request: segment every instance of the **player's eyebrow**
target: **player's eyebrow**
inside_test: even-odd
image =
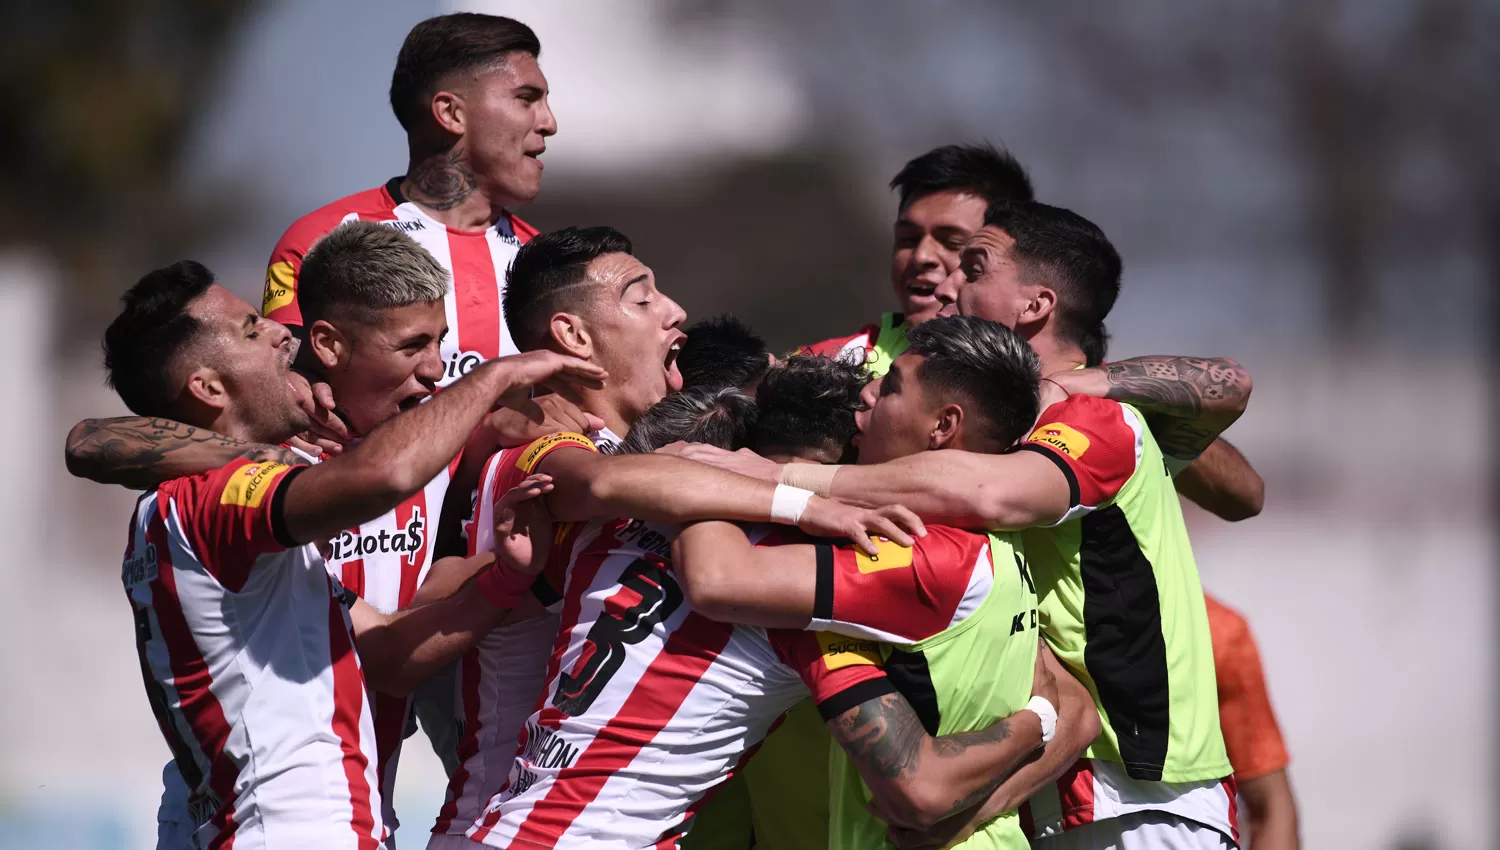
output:
[[[253,330],[260,317],[257,313],[251,312],[247,316],[243,324],[243,329],[248,332]]]
[[[546,90],[537,86],[529,84],[525,84],[517,87],[515,91],[517,95],[540,97],[546,94]]]
[[[961,261],[966,262],[972,259],[979,259],[983,260],[988,259],[987,253],[984,248],[976,246],[965,248],[961,253]]]
[[[642,273],[624,282],[621,288],[621,296],[622,298],[631,286],[649,281],[649,275]]]

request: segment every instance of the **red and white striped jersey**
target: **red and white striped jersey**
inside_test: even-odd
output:
[[[316,545],[295,546],[281,525],[280,503],[285,484],[306,467],[239,460],[212,472],[167,482],[138,500],[124,557],[122,580],[134,613],[137,644],[145,686],[159,726],[190,791],[189,808],[202,848],[272,848],[304,846],[373,850],[385,835],[376,776],[374,731],[348,617]]]
[[[835,713],[894,690],[879,663],[878,645],[863,635],[903,633],[894,615],[879,608],[896,586],[919,587],[913,570],[867,570],[847,548],[817,556],[830,564],[818,596],[843,599],[817,621],[856,634],[845,638],[809,631],[768,630],[715,622],[691,611],[670,567],[670,548],[679,528],[634,520],[589,523],[579,535],[566,579],[560,628],[547,671],[548,683],[522,734],[506,787],[490,801],[468,836],[494,847],[607,847],[625,850],[674,846],[713,791],[742,765],[782,715],[811,691],[823,710]],[[970,580],[980,561],[968,551],[921,585],[931,594],[918,605],[939,612],[915,627],[919,638],[944,629],[977,589]],[[854,615],[859,608],[871,612],[871,623]]]
[[[451,466],[391,511],[371,521],[342,532],[330,540],[326,567],[334,577],[380,612],[388,614],[409,606],[431,567],[438,522],[450,478]],[[399,825],[393,805],[395,778],[412,698],[370,692],[377,746],[377,761],[383,805],[383,819],[387,828],[394,831]]]
[[[508,212],[482,233],[448,228],[405,199],[400,192],[401,177],[393,178],[382,186],[340,199],[300,218],[291,225],[273,250],[268,267],[262,309],[265,316],[292,327],[303,324],[296,291],[303,257],[316,240],[341,223],[354,220],[384,221],[408,234],[431,253],[452,275],[452,286],[445,300],[449,332],[440,346],[446,369],[440,385],[449,384],[484,360],[518,352],[503,319],[501,296],[508,268],[520,246],[539,232]]]
[[[555,591],[543,590],[536,599],[536,617],[500,625],[461,658],[455,689],[455,719],[460,733],[459,752],[460,766],[450,778],[445,799],[432,833],[464,836],[492,796],[501,790],[509,774],[522,724],[535,708],[546,681],[548,661],[558,629],[557,603],[561,600]],[[531,473],[549,452],[569,446],[597,449],[606,453],[617,450],[621,439],[608,429],[587,435],[563,434],[542,438],[525,446],[506,449],[492,456],[483,471],[472,514],[464,529],[470,556],[493,549],[495,506],[499,499]],[[579,525],[560,525],[547,572],[556,577],[552,583],[539,583],[538,588],[560,587]]]

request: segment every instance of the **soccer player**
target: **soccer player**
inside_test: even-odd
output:
[[[945,302],[939,289],[957,271],[963,246],[983,225],[987,207],[1001,201],[1032,201],[1033,187],[1024,169],[1010,153],[985,144],[939,146],[909,161],[889,184],[900,193],[891,259],[891,284],[903,311],[884,314],[879,324],[868,326],[855,335],[827,340],[806,348],[813,353],[854,358],[879,378],[906,346],[906,331],[937,315]],[[1265,491],[1262,479],[1233,445],[1219,438],[1192,457],[1172,460],[1178,492],[1221,518],[1235,522],[1260,513]],[[1107,336],[1101,335],[1084,340],[1085,365],[1094,366],[1104,361]]]
[[[683,310],[657,287],[653,272],[633,255],[630,240],[610,227],[564,228],[531,241],[518,252],[505,293],[506,319],[521,349],[562,351],[598,364],[611,375],[603,388],[561,387],[559,394],[604,424],[589,433],[558,433],[494,455],[485,467],[472,512],[470,547],[479,547],[500,498],[532,473],[545,474],[552,489],[539,499],[552,521],[577,523],[622,515],[663,522],[682,522],[721,516],[747,521],[793,523],[811,533],[857,539],[870,549],[869,532],[909,539],[886,515],[820,499],[810,501],[804,510],[773,514],[775,487],[667,456],[618,456],[622,435],[653,405],[682,384],[676,361],[682,338]],[[504,781],[518,733],[546,679],[546,662],[558,621],[537,608],[529,619],[520,616],[493,632],[460,661],[459,712],[463,766],[454,774],[429,847],[463,846],[466,831]],[[560,586],[537,583],[540,603],[556,605]],[[563,558],[572,551],[569,537],[552,546]],[[441,578],[443,582],[462,582],[462,573]]]
[[[315,542],[388,511],[422,487],[450,460],[488,409],[555,375],[602,380],[602,370],[572,359],[545,353],[486,365],[433,403],[403,414],[346,455],[312,467],[287,456],[241,459],[206,474],[170,480],[141,497],[133,518],[121,577],[133,611],[143,679],[156,717],[187,788],[199,846],[373,848],[385,838],[365,684],[401,694],[478,638],[520,597],[531,578],[496,564],[465,592],[445,602],[387,617],[341,589],[328,574]],[[292,335],[217,284],[205,267],[186,261],[148,274],[124,296],[124,309],[105,333],[105,366],[111,384],[135,414],[174,418],[240,440],[274,444],[307,427],[298,404]]]
[[[381,186],[336,201],[293,222],[272,252],[262,307],[265,315],[303,333],[299,286],[303,257],[313,242],[341,222],[357,219],[385,222],[413,237],[451,272],[453,287],[445,303],[450,334],[441,344],[443,386],[487,359],[516,352],[501,315],[501,296],[506,270],[520,245],[537,233],[507,208],[534,200],[540,189],[543,168],[540,157],[558,125],[548,104],[548,84],[539,67],[540,42],[529,27],[511,18],[473,13],[457,13],[426,19],[410,31],[398,55],[390,89],[391,107],[407,136],[409,160],[406,172]]]
[[[563,623],[549,669],[549,686],[527,725],[509,782],[469,835],[493,846],[581,847],[604,843],[623,848],[669,846],[689,827],[700,804],[742,759],[780,714],[801,698],[804,677],[842,728],[841,738],[859,751],[862,765],[878,765],[870,781],[911,819],[935,819],[1030,752],[1040,740],[1040,722],[1025,710],[984,729],[935,742],[869,659],[869,641],[796,631],[770,636],[764,629],[723,625],[696,613],[671,567],[673,524],[622,519],[591,523],[580,533],[564,588]],[[964,617],[996,586],[1022,585],[1014,568],[970,589],[969,576],[992,571],[985,539],[966,549],[937,531],[917,544],[932,562],[930,594],[897,629],[917,634]],[[901,577],[860,567],[870,561],[851,547],[828,547],[850,606],[838,614],[855,622],[826,624],[840,630],[869,628],[859,620],[883,615],[854,597],[881,598],[881,589],[904,584]],[[813,454],[842,455],[842,442],[819,439],[834,425],[797,435]],[[798,626],[817,616],[810,589]],[[862,382],[857,367],[844,366],[844,381]],[[844,409],[847,433],[853,432],[853,410]],[[1035,633],[1018,637],[1035,652]],[[1026,657],[1026,684],[1030,691],[1032,658]],[[839,393],[812,395],[826,405]],[[714,407],[706,418],[716,420],[724,411]]]
[[[753,394],[760,379],[776,361],[764,340],[750,328],[730,314],[724,314],[694,324],[685,329],[686,336],[677,360],[684,387],[737,387]]]
[[[1245,618],[1210,595],[1205,595],[1214,655],[1221,726],[1238,788],[1247,806],[1252,845],[1259,850],[1296,850],[1299,846],[1297,805],[1286,772],[1290,760],[1270,701],[1256,644]]]
[[[1219,727],[1211,649],[1200,581],[1163,453],[1191,458],[1241,415],[1250,393],[1250,376],[1233,361],[1166,357],[1139,358],[1090,369],[1083,368],[1105,336],[1104,321],[1119,291],[1120,257],[1099,228],[1074,213],[1034,202],[995,204],[964,250],[960,270],[939,289],[939,297],[964,315],[995,320],[1017,331],[1035,348],[1053,394],[1072,393],[1046,406],[1029,438],[1015,451],[996,456],[953,451],[921,452],[880,464],[820,468],[768,465],[752,457],[696,448],[681,453],[771,480],[782,479],[863,504],[905,504],[927,520],[968,528],[1023,529],[1045,637],[1064,664],[1091,689],[1104,730],[1077,766],[1043,757],[997,789],[983,813],[1001,813],[1040,790],[1029,806],[1032,836],[1047,847],[1096,846],[1112,841],[1147,842],[1164,847],[1220,847],[1235,841],[1231,772]],[[899,356],[872,392],[881,397],[906,395],[910,365]]]

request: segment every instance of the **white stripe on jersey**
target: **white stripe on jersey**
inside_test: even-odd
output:
[[[158,518],[159,493],[142,496],[132,526],[132,545],[121,576],[136,616],[148,692],[158,689],[164,699],[157,716],[199,779],[189,801],[200,845],[211,846],[222,824],[210,820],[221,801],[214,794],[215,771],[235,770],[228,808],[235,847],[245,850],[299,846],[366,849],[383,836],[374,763],[374,734],[356,658],[337,648],[353,646],[346,614],[333,634],[332,585],[314,545],[260,556],[239,593],[230,593],[208,572],[186,533],[176,499],[168,500],[164,521]],[[356,704],[343,706],[359,719],[350,739],[343,738],[335,721],[339,697],[335,682],[338,664],[347,664]],[[349,754],[362,755],[368,799],[355,802],[345,765]],[[374,825],[370,833],[361,836],[350,829],[357,804]],[[189,669],[194,692],[179,693],[178,669]],[[223,738],[222,752],[207,751],[203,731]],[[167,613],[186,627],[162,627]]]
[[[1081,759],[1062,778],[1039,789],[1022,809],[1023,817],[1030,817],[1033,840],[1057,835],[1086,823],[1101,821],[1138,812],[1153,811],[1169,813],[1213,828],[1237,840],[1237,826],[1234,822],[1234,797],[1230,788],[1223,779],[1192,783],[1171,783],[1131,779],[1122,764],[1102,759]]]

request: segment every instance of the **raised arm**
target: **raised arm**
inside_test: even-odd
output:
[[[387,512],[428,482],[454,458],[492,407],[529,387],[555,377],[598,383],[605,373],[592,363],[550,352],[531,352],[486,362],[421,405],[400,414],[373,430],[356,448],[328,462],[311,467],[286,485],[282,513],[286,530],[293,540],[304,542],[321,539]]]
[[[675,457],[657,454],[608,456],[578,448],[548,453],[537,469],[551,476],[555,488],[547,501],[553,520],[575,522],[624,516],[653,522],[680,523],[712,519],[746,522],[794,524],[812,535],[846,537],[873,555],[877,550],[868,537],[878,534],[910,545],[917,524],[909,513],[897,510],[866,510],[815,496],[805,502],[805,507],[788,515],[779,515],[772,507],[777,485]]]
[[[1087,369],[1048,375],[1048,380],[1057,382],[1071,392],[1112,399],[1135,406],[1146,414],[1152,431],[1164,455],[1185,460],[1196,458],[1245,411],[1253,387],[1250,375],[1238,362],[1225,358],[1204,358],[1173,356],[1143,356]]]
[[[65,453],[67,470],[74,476],[108,484],[115,484],[134,489],[147,489],[174,478],[198,474],[219,468],[237,459],[282,462],[290,465],[302,462],[295,453],[280,447],[237,440],[212,431],[157,417],[130,417],[86,419],[74,426],[67,437]]]
[[[1221,438],[1216,440],[1196,459],[1174,478],[1174,483],[1179,494],[1224,520],[1234,522],[1257,516],[1261,512],[1264,502],[1264,483],[1261,477],[1238,450],[1226,440]]]

